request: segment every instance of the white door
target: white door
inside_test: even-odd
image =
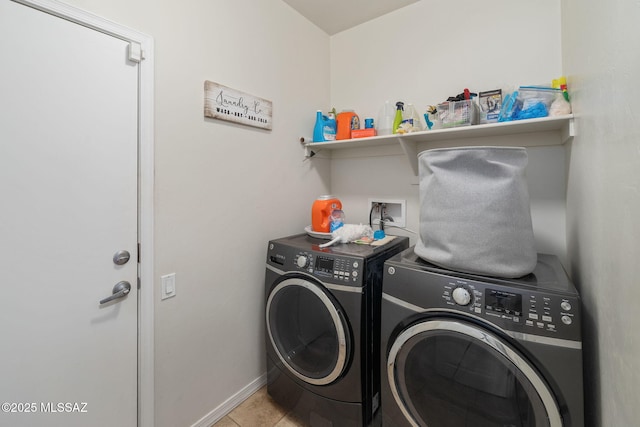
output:
[[[138,64],[128,60],[128,42],[11,1],[1,0],[0,5],[0,225],[0,322],[2,329],[0,356],[0,400],[3,404],[0,419],[1,426],[135,426],[137,422],[137,233]],[[131,283],[129,294],[101,306],[100,300],[110,296],[117,282]],[[113,256],[119,251],[129,251],[130,261],[117,266]]]

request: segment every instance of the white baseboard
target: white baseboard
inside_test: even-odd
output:
[[[191,426],[192,427],[209,427],[224,417],[253,394],[265,385],[267,381],[267,374],[265,373],[247,385],[205,416]]]

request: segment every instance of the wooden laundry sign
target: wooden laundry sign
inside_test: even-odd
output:
[[[205,117],[219,119],[270,130],[272,129],[272,102],[210,81],[205,81],[204,89],[205,91],[205,100],[204,113]]]

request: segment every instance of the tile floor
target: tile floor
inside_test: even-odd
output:
[[[238,406],[226,416],[210,427],[307,427],[305,423],[293,414],[287,412],[271,399],[267,392],[266,385],[259,390]]]

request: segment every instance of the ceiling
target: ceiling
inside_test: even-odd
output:
[[[332,35],[376,18],[416,2],[420,0],[282,0],[293,8],[327,33],[327,34]]]

